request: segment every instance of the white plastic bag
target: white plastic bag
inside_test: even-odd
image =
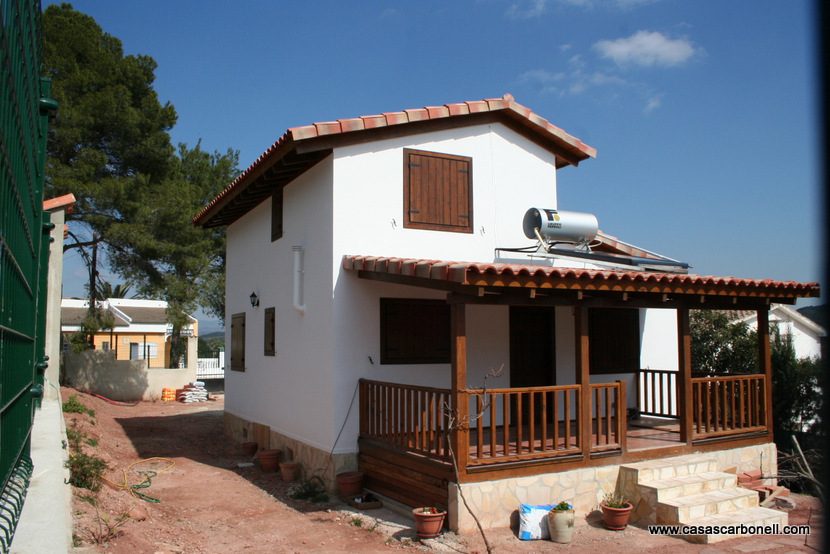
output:
[[[519,539],[524,540],[528,540],[549,539],[549,529],[547,525],[546,517],[548,513],[553,508],[553,504],[541,505],[532,505],[521,503],[519,509]]]

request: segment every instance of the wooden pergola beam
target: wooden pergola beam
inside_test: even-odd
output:
[[[773,441],[773,411],[772,370],[771,351],[769,329],[769,313],[767,308],[757,310],[757,325],[759,368],[765,377],[764,382],[764,392],[765,394],[764,405],[765,422],[767,429],[769,440]]]
[[[590,347],[588,309],[583,303],[577,303],[574,308],[575,342],[575,358],[576,380],[580,387],[580,393],[579,410],[577,416],[579,420],[580,442],[584,459],[590,458],[592,431],[591,426],[592,418],[590,376],[590,362],[589,351]],[[565,417],[571,417],[567,413]]]
[[[693,438],[693,405],[691,336],[689,312],[689,308],[679,308],[677,312],[678,358],[678,369],[679,373],[677,381],[680,413],[680,441],[691,446]]]

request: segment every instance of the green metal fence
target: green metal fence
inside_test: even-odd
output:
[[[49,101],[49,82],[41,79],[41,9],[39,0],[0,0],[0,486],[0,550],[8,550],[21,508],[32,467],[29,455],[30,438],[35,400],[42,392],[43,371],[45,367],[43,334],[45,326],[46,280],[49,241],[47,219],[42,209],[46,137],[49,109],[53,103]]]

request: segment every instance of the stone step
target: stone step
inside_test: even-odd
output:
[[[701,518],[714,515],[740,512],[747,509],[758,507],[758,494],[754,491],[737,487],[728,489],[716,490],[664,500],[657,503],[656,512],[656,522],[660,524],[695,523]]]
[[[657,502],[670,499],[722,489],[729,489],[737,487],[737,480],[734,474],[719,472],[705,472],[695,474],[639,483],[639,487],[644,490],[643,497],[652,498]]]
[[[627,482],[642,483],[707,472],[713,472],[718,470],[716,459],[703,456],[693,455],[674,458],[650,460],[631,464],[626,464],[620,467],[620,473]]]
[[[738,526],[742,524],[746,526],[761,526],[778,524],[782,527],[788,524],[788,516],[785,512],[759,507],[754,507],[735,512],[724,513],[703,517],[690,522],[682,522],[686,525],[707,526]],[[708,544],[714,543],[746,535],[746,533],[722,534],[685,535],[682,537],[690,542]]]

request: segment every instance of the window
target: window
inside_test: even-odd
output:
[[[589,345],[590,373],[595,374],[624,373],[636,372],[639,368],[640,362],[640,342],[639,309],[594,308],[589,310]]]
[[[380,364],[413,364],[450,363],[450,312],[448,304],[442,300],[404,299],[383,298],[380,301],[380,338],[381,342],[380,353]]]
[[[158,357],[158,346],[156,343],[132,342],[130,344],[130,359],[132,360],[153,359]]]
[[[271,228],[271,238],[272,242],[280,239],[283,235],[283,187],[278,186],[272,194]]]
[[[110,342],[108,341],[103,341],[102,344],[102,348],[101,346],[102,351],[107,352],[110,350]]]
[[[264,356],[275,356],[275,308],[271,307],[265,309],[264,314]]]
[[[231,370],[238,371],[245,371],[245,313],[241,313],[232,315],[231,334]]]
[[[438,153],[404,149],[404,228],[410,228],[469,233],[473,233],[472,172],[472,158]]]

